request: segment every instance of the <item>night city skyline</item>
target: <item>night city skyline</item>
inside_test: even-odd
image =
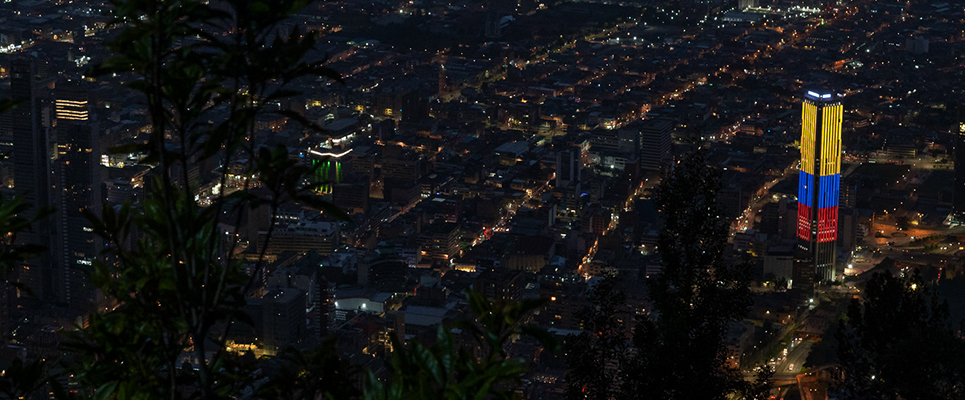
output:
[[[965,397],[965,88],[965,8],[960,3],[917,0],[335,0],[8,0],[0,3],[0,370],[0,399],[132,398],[311,399],[949,399]]]

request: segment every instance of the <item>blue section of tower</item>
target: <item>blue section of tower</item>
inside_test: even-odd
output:
[[[817,209],[838,206],[840,174],[834,174],[819,177],[818,188],[819,195]],[[798,199],[799,203],[809,207],[813,207],[814,189],[813,185],[814,179],[813,175],[801,171],[799,174],[799,186]]]
[[[840,175],[838,174],[820,176],[819,186],[820,184],[819,195],[819,202],[818,207],[819,209],[838,206],[838,199],[840,183]]]
[[[813,193],[813,176],[803,171],[800,171],[799,176],[799,188],[798,199],[799,203],[809,207],[813,206],[812,205]]]

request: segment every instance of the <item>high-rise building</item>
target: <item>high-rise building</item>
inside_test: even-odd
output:
[[[343,183],[334,185],[332,202],[341,209],[350,214],[366,213],[369,208],[369,201],[371,186],[366,176],[361,179],[354,180],[350,183]]]
[[[94,292],[90,285],[86,272],[91,266],[100,249],[99,240],[84,212],[92,212],[97,216],[102,201],[101,188],[104,178],[99,160],[100,154],[99,139],[88,99],[88,88],[81,84],[68,82],[57,85],[54,95],[54,132],[57,139],[56,156],[54,163],[54,199],[57,209],[54,244],[54,262],[57,272],[59,300],[75,311],[86,312],[94,301]]]
[[[560,188],[564,188],[569,185],[575,183],[580,183],[581,179],[581,170],[582,166],[581,153],[579,149],[574,147],[563,150],[557,153],[556,162],[556,187]]]
[[[268,349],[275,350],[296,344],[304,337],[306,329],[306,305],[304,292],[294,288],[288,288],[270,291],[262,298],[262,306],[263,340]]]
[[[656,119],[658,120],[648,120],[642,121],[637,129],[639,129],[639,141],[640,151],[639,155],[640,165],[640,169],[646,171],[659,171],[670,163],[671,155],[672,133],[675,127],[673,122],[669,120]]]
[[[852,179],[844,179],[841,181],[839,197],[838,229],[837,238],[841,248],[848,251],[852,250],[857,245],[858,223],[859,216],[855,209],[857,202],[857,185]]]
[[[49,184],[51,168],[50,162],[49,133],[43,123],[35,59],[28,57],[12,59],[10,67],[10,87],[12,99],[18,102],[18,107],[12,111],[11,127],[13,144],[14,186],[16,195],[21,197],[25,204],[29,204],[33,207],[20,215],[24,218],[32,219],[38,210],[51,206]],[[47,252],[18,267],[19,282],[30,288],[38,299],[53,300],[57,293],[55,275]],[[18,234],[18,241],[25,244],[38,244],[47,248],[51,246],[49,221],[45,218],[35,224],[31,230]]]
[[[956,134],[955,155],[955,184],[953,192],[953,219],[960,224],[965,223],[965,103],[958,105],[957,116],[953,129]]]
[[[798,211],[797,233],[802,260],[813,266],[814,278],[819,281],[833,280],[835,276],[835,251],[838,217],[838,196],[840,185],[841,132],[843,109],[839,96],[831,91],[808,91],[803,102],[801,147],[801,164],[799,178]]]
[[[316,286],[318,291],[316,298],[316,322],[314,328],[317,342],[335,331],[335,316],[336,312],[335,307],[335,285],[319,274]]]
[[[489,299],[498,301],[519,302],[522,298],[522,291],[525,285],[523,271],[500,269],[487,269],[478,275],[473,282],[473,290],[483,294]]]

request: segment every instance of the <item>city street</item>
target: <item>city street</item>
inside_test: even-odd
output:
[[[814,343],[809,340],[805,340],[793,347],[789,352],[785,360],[777,365],[775,369],[775,380],[794,378],[801,370]]]

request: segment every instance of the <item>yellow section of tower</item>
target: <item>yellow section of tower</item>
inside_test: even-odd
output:
[[[841,131],[843,108],[842,104],[836,104],[827,106],[822,108],[822,149],[820,161],[820,176],[832,175],[840,173]]]
[[[812,103],[805,101],[803,105],[802,114],[802,125],[801,154],[802,158],[801,171],[813,175],[815,174],[814,162],[816,117],[817,119],[817,107]]]

